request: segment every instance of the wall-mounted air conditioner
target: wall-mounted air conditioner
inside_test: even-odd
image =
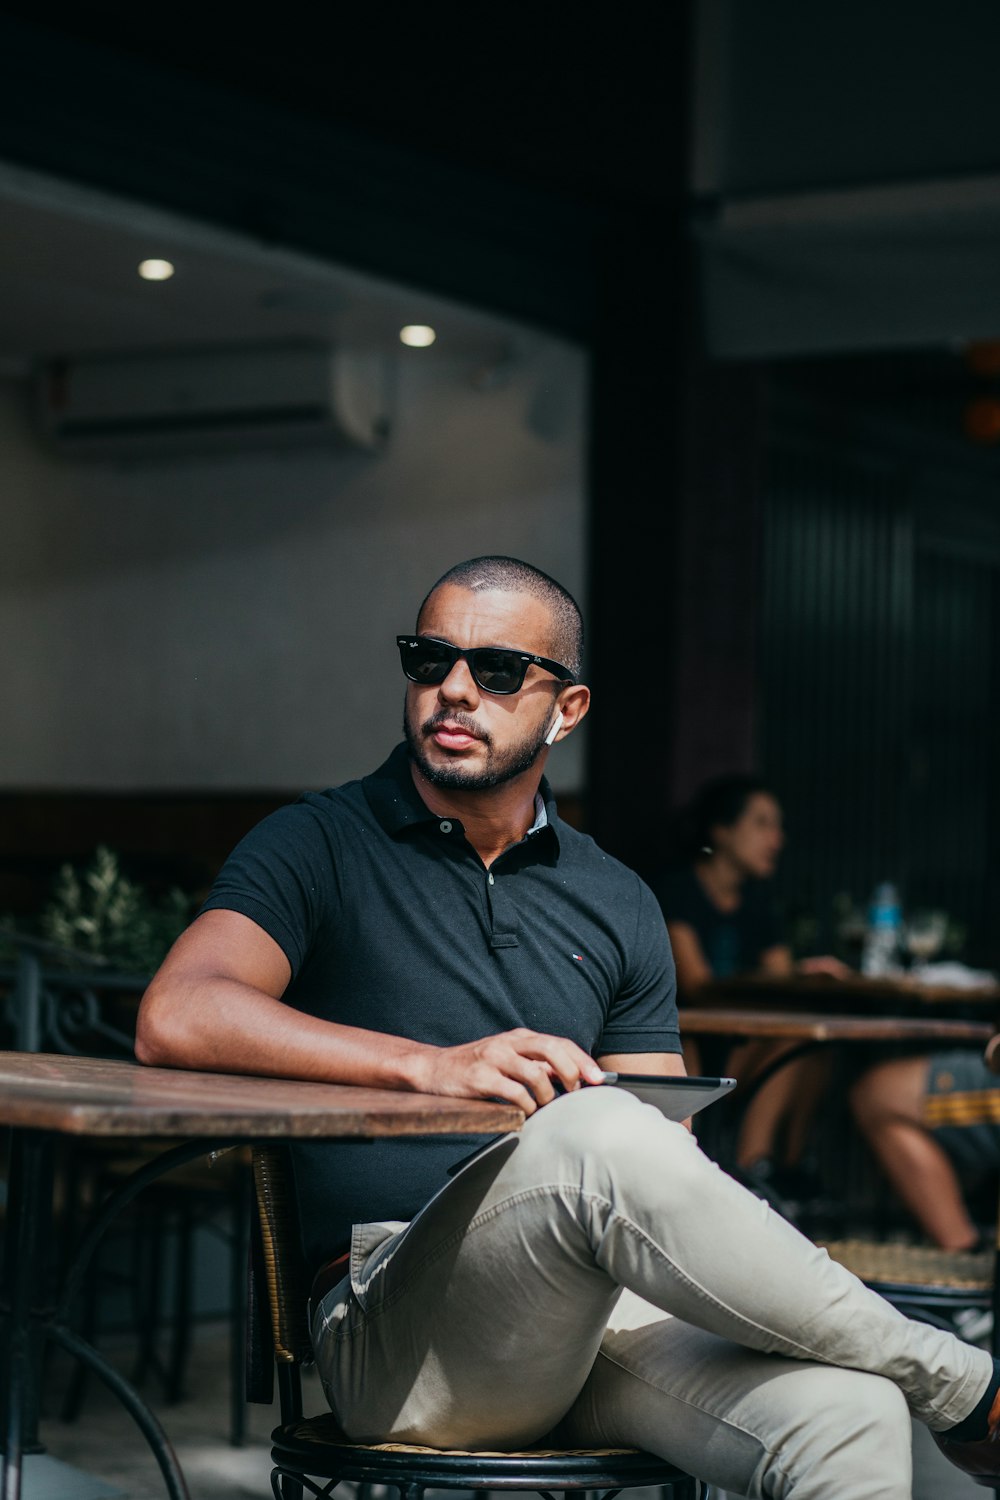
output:
[[[43,433],[64,455],[75,457],[112,457],[243,449],[316,442],[376,449],[389,435],[389,357],[317,344],[135,354],[53,362],[41,370],[37,385],[37,410]]]

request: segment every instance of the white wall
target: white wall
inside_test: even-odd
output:
[[[386,450],[377,456],[306,449],[139,464],[69,464],[47,453],[34,436],[21,383],[0,381],[0,705],[0,786],[6,789],[288,789],[328,785],[370,770],[399,737],[403,687],[393,635],[412,626],[417,605],[429,584],[452,563],[481,552],[511,552],[549,571],[580,598],[585,575],[584,436],[585,360],[579,352],[549,340],[523,338],[511,368],[485,389],[472,384],[470,361],[429,351],[400,351],[395,426]],[[582,786],[582,745],[576,737],[554,751],[548,770],[558,790]]]

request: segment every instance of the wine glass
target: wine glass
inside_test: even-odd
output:
[[[940,950],[944,942],[948,925],[947,913],[937,910],[914,911],[903,924],[902,938],[904,946],[910,957],[911,972],[917,975]]]

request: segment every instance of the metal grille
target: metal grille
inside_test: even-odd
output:
[[[1000,950],[992,924],[1000,818],[994,772],[999,744],[997,702],[1000,559],[946,544],[938,534],[921,536],[909,495],[909,472],[903,460],[858,445],[815,440],[778,440],[771,452],[764,510],[763,585],[760,656],[759,763],[784,804],[789,840],[778,879],[790,918],[807,915],[817,923],[816,942],[832,943],[832,900],[841,891],[862,905],[878,880],[895,880],[907,906],[942,906],[970,931],[969,959],[996,963]],[[948,493],[940,493],[938,515],[947,514]]]
[[[908,718],[908,640],[912,617],[912,528],[885,467],[834,457],[818,462],[816,452],[791,447],[773,454],[765,508],[764,581],[761,656],[760,761],[784,805],[790,840],[782,862],[781,883],[791,915],[805,911],[825,922],[834,892],[845,891],[862,901],[877,879],[902,879],[903,770]]]
[[[912,716],[908,837],[910,899],[914,904],[943,906],[980,926],[984,922],[991,843],[991,768],[996,765],[993,695],[995,598],[998,572],[995,564],[919,549],[916,556]]]

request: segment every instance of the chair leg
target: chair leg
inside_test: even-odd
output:
[[[135,1323],[138,1337],[135,1362],[133,1366],[132,1383],[139,1387],[150,1368],[156,1369],[158,1364],[157,1347],[162,1289],[162,1236],[166,1232],[161,1208],[152,1208],[146,1204],[137,1208],[133,1260]]]
[[[228,1206],[232,1220],[230,1228],[230,1276],[229,1327],[230,1362],[230,1444],[235,1447],[243,1446],[246,1436],[246,1404],[244,1388],[244,1374],[247,1356],[246,1310],[248,1298],[248,1267],[250,1236],[252,1178],[249,1168],[242,1168],[237,1174]]]
[[[303,1485],[301,1481],[290,1476],[277,1469],[273,1469],[271,1475],[271,1483],[274,1500],[302,1500],[303,1492]]]
[[[300,1369],[295,1365],[282,1363],[277,1365],[276,1369],[279,1399],[279,1411],[282,1424],[287,1424],[302,1417],[302,1394]]]
[[[188,1206],[181,1206],[177,1216],[173,1321],[164,1381],[165,1399],[168,1404],[176,1404],[182,1399],[184,1378],[190,1351],[192,1317],[191,1300],[193,1245],[193,1217]]]

